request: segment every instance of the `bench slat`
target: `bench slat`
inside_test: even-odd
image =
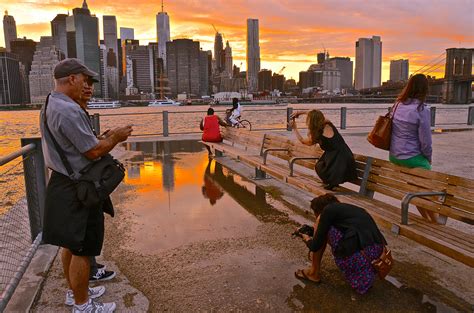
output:
[[[392,170],[410,174],[416,176],[422,177],[426,177],[435,180],[442,181],[446,181],[447,174],[441,173],[420,168],[409,168],[396,165],[388,161],[374,158],[372,164],[384,168],[388,168]]]
[[[424,178],[410,175],[397,171],[393,171],[375,166],[370,169],[371,174],[369,178],[375,176],[372,174],[377,174],[377,175],[392,179],[396,181],[405,182],[409,182],[413,185],[424,188],[429,191],[445,191],[447,187],[446,183],[433,180],[429,178]]]

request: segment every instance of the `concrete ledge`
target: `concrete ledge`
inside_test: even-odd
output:
[[[36,252],[30,264],[22,278],[16,290],[6,308],[5,312],[29,312],[37,295],[40,291],[44,280],[58,252],[58,247],[50,245],[41,245]]]

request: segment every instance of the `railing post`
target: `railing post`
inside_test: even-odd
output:
[[[169,130],[168,115],[168,111],[163,111],[163,135],[164,137],[168,137],[169,135]]]
[[[473,125],[474,123],[474,107],[472,106],[468,108],[468,114],[467,125]]]
[[[434,127],[435,126],[436,114],[436,107],[432,107],[430,108],[431,116],[431,127]]]
[[[47,173],[44,161],[41,142],[41,138],[21,138],[21,147],[33,143],[36,147],[34,151],[26,156],[23,156],[23,163],[26,194],[31,233],[32,243],[42,230],[44,211],[46,188],[46,181]]]
[[[340,129],[346,129],[346,122],[347,108],[345,107],[341,107],[340,112]]]
[[[100,117],[99,113],[94,113],[93,118],[93,127],[97,135],[100,135]]]
[[[293,108],[292,107],[288,107],[287,110],[287,128],[286,126],[287,131],[292,131],[292,127],[290,125],[290,120],[291,120],[290,116],[291,116],[293,112]]]

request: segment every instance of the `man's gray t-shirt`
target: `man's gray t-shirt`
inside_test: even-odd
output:
[[[82,154],[96,146],[99,142],[92,130],[89,118],[83,109],[78,104],[65,94],[52,91],[47,108],[47,120],[49,128],[54,137],[62,149],[74,172],[74,178],[80,177],[79,171],[92,162]],[[69,176],[67,171],[56,149],[49,133],[46,129],[44,123],[44,104],[40,116],[40,127],[42,135],[42,145],[46,166],[51,169],[64,175]]]

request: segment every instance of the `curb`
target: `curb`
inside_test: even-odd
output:
[[[37,296],[41,290],[43,283],[47,276],[47,274],[53,263],[59,250],[59,247],[50,245],[41,245],[36,252],[33,258],[14,293],[7,306],[4,312],[28,312],[30,311]]]

